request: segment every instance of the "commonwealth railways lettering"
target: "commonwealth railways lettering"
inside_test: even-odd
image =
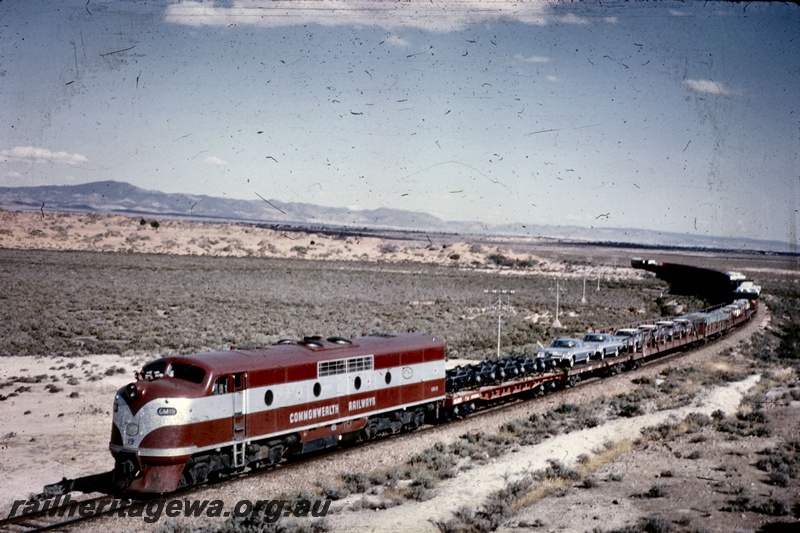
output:
[[[354,411],[377,406],[376,405],[376,399],[373,395],[372,397],[364,398],[356,400],[349,401],[348,406],[348,411]]]
[[[295,423],[307,421],[339,414],[339,408],[338,404],[332,404],[324,406],[290,413],[289,420],[290,423]]]

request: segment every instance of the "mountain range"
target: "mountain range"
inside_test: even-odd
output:
[[[798,250],[787,243],[741,238],[703,236],[628,228],[591,228],[572,226],[517,224],[492,225],[476,221],[446,221],[426,213],[388,208],[357,210],[267,199],[244,200],[146,190],[124,182],[102,181],[76,185],[17,187],[0,187],[0,208],[19,211],[91,212],[141,216],[252,223],[269,225],[314,226],[487,235],[546,238],[574,242],[611,243],[627,245],[703,249],[717,249],[796,254]]]

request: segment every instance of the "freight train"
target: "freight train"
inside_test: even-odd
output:
[[[692,348],[724,334],[750,319],[757,312],[757,299],[741,299],[711,310],[677,317],[650,328],[651,324],[630,324],[626,329],[641,332],[642,343],[629,342],[609,356],[570,366],[551,358],[519,354],[450,369],[445,368],[445,342],[438,336],[422,333],[380,334],[351,339],[339,337],[306,337],[300,340],[283,340],[274,345],[198,354],[163,357],[147,364],[137,375],[137,380],[119,390],[114,400],[110,450],[115,460],[113,476],[116,493],[131,497],[161,494],[277,464],[289,457],[412,430],[424,424],[447,421],[501,401],[537,396],[594,376],[604,376],[639,367],[643,361],[678,350]]]

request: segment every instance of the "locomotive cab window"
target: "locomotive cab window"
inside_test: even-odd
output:
[[[227,376],[217,377],[212,390],[212,394],[216,395],[228,393],[229,385],[229,380]]]

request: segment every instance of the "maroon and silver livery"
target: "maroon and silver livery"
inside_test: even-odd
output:
[[[164,493],[247,469],[268,466],[287,456],[415,428],[421,425],[445,396],[444,342],[429,334],[412,333],[368,336],[354,339],[307,337],[299,341],[282,341],[270,347],[165,357],[146,365],[136,381],[119,390],[115,398],[110,448],[116,462],[114,478],[117,489],[129,493]]]

